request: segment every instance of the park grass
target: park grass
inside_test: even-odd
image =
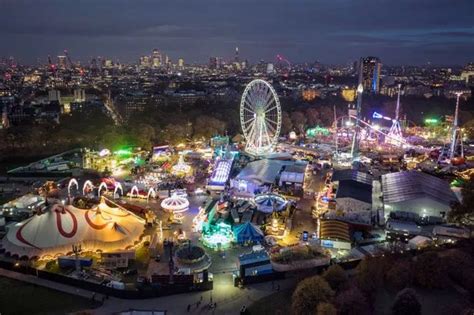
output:
[[[256,301],[249,306],[247,310],[247,314],[254,315],[276,315],[291,314],[291,298],[294,288],[290,288],[273,293]]]
[[[24,314],[64,314],[81,310],[94,308],[98,306],[98,302],[92,302],[91,300],[51,289],[7,278],[0,277],[0,314],[4,315],[15,314],[21,315]]]

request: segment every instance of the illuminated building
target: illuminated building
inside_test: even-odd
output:
[[[341,94],[344,100],[348,102],[354,102],[356,95],[356,89],[346,88],[341,90]]]
[[[314,89],[304,89],[302,92],[302,97],[304,101],[312,101],[316,99],[316,98],[320,96],[320,92]]]
[[[152,67],[154,68],[158,68],[162,66],[162,57],[160,52],[156,49],[153,50],[152,59]]]
[[[469,63],[464,69],[461,73],[461,75],[460,76],[463,81],[465,81],[466,85],[473,84],[474,84],[474,63]]]
[[[364,91],[369,91],[374,93],[378,93],[380,88],[380,80],[381,62],[378,57],[367,57],[362,59],[362,82]]]
[[[85,94],[85,90],[79,88],[74,90],[74,102],[85,102],[86,99]]]
[[[184,68],[184,60],[183,58],[179,58],[178,61],[178,67],[180,68]]]
[[[140,59],[140,66],[143,68],[149,68],[151,64],[150,61],[150,57],[148,56],[142,56]]]
[[[235,57],[234,59],[235,63],[239,63],[239,49],[237,46],[235,49]]]

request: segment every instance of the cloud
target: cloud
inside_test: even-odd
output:
[[[412,62],[415,51],[423,51],[426,44],[445,44],[446,50],[458,48],[463,41],[472,43],[474,24],[472,13],[474,9],[474,0],[435,0],[207,0],[81,0],[0,0],[0,33],[4,44],[0,48],[0,56],[6,54],[17,55],[28,60],[34,60],[47,48],[36,47],[32,49],[31,42],[47,43],[53,55],[55,47],[71,47],[81,42],[77,56],[86,58],[100,50],[100,54],[118,56],[123,60],[136,60],[139,48],[144,53],[155,47],[175,52],[188,59],[193,59],[197,56],[204,62],[212,54],[232,54],[232,49],[237,45],[242,46],[242,55],[252,60],[271,58],[277,53],[283,53],[296,62],[318,59],[324,62],[345,62],[349,59],[356,59],[361,55],[377,54],[389,62]],[[462,51],[456,51],[453,55],[459,63],[467,62],[470,50],[463,46]],[[436,54],[438,62],[449,59]]]

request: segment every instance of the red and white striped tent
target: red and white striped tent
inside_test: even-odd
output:
[[[102,197],[100,204],[91,209],[80,209],[70,205],[64,206],[58,203],[45,212],[27,219],[10,227],[6,236],[3,241],[3,246],[7,252],[13,255],[32,257],[40,257],[64,255],[72,251],[72,245],[81,244],[83,251],[95,251],[100,250],[104,252],[124,249],[136,243],[143,233],[145,226],[145,220],[121,207],[110,207]]]

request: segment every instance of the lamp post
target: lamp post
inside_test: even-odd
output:
[[[77,273],[81,272],[80,271],[80,265],[79,256],[82,251],[82,247],[81,244],[73,244],[72,246],[72,250],[75,256],[75,268]]]

